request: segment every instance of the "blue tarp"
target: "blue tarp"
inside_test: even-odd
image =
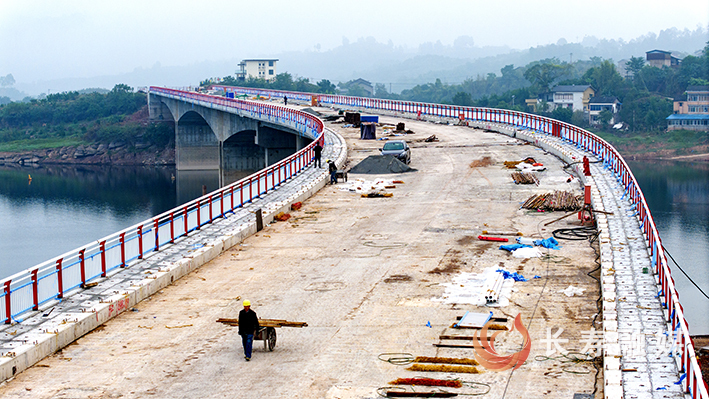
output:
[[[540,240],[536,240],[534,241],[534,245],[539,246],[546,248],[558,250],[562,248],[559,246],[559,242],[553,237],[551,237],[546,239]]]
[[[533,247],[529,245],[519,244],[509,244],[505,245],[502,245],[498,248],[512,252],[520,248],[531,248]]]

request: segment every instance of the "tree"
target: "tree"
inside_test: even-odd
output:
[[[616,69],[614,64],[609,60],[604,60],[599,66],[591,68],[584,75],[584,79],[596,89],[596,95],[618,95],[623,83],[623,79]]]
[[[600,112],[598,119],[599,122],[601,122],[602,126],[606,126],[612,120],[614,116],[612,112],[606,109],[605,109]]]
[[[524,73],[524,77],[534,85],[535,85],[543,92],[549,92],[551,86],[555,81],[568,73],[569,69],[566,65],[569,64],[561,65],[550,62],[545,62],[536,64],[528,68]]]
[[[386,99],[391,98],[391,94],[387,91],[386,86],[382,83],[375,83],[374,97],[379,98],[384,98]]]
[[[472,97],[469,93],[460,91],[455,94],[452,99],[452,103],[456,105],[466,106],[470,106],[474,104]]]
[[[336,92],[336,86],[326,79],[322,79],[321,81],[317,82],[317,84],[320,93],[329,94],[335,94]]]
[[[565,122],[569,122],[570,124],[573,114],[572,108],[558,107],[551,112],[551,118],[559,120]]]
[[[646,60],[641,57],[631,57],[629,61],[626,62],[625,67],[626,65],[626,69],[630,74],[631,76],[636,77],[638,73],[645,65],[645,61]]]
[[[292,91],[294,85],[292,75],[289,73],[285,72],[276,75],[275,79],[271,83],[271,88],[279,90]]]
[[[310,82],[308,78],[299,77],[294,83],[292,88],[296,91],[305,92],[317,92],[319,88],[318,87],[318,86],[311,83]]]
[[[113,87],[112,92],[133,92],[133,88],[125,84],[117,84]]]

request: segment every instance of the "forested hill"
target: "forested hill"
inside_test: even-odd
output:
[[[128,85],[118,84],[108,93],[93,92],[82,94],[76,91],[49,95],[42,99],[28,102],[14,102],[0,106],[0,151],[21,151],[30,149],[99,144],[112,144],[133,149],[150,145],[164,147],[170,144],[173,137],[173,132],[170,127],[164,124],[153,125],[147,122],[147,102],[145,93],[135,92]]]

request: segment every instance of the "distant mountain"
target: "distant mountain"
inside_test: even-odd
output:
[[[707,29],[683,30],[672,28],[656,33],[651,33],[626,42],[621,40],[586,37],[579,43],[570,43],[561,38],[557,43],[522,50],[515,50],[505,46],[495,47],[476,47],[472,38],[462,35],[451,45],[443,45],[440,41],[424,43],[415,49],[395,45],[391,42],[381,43],[370,37],[351,42],[344,38],[342,45],[327,51],[310,51],[288,52],[273,55],[278,59],[277,72],[288,72],[296,76],[309,78],[313,81],[328,79],[336,83],[361,77],[373,83],[381,83],[396,92],[440,78],[443,83],[459,83],[466,79],[494,73],[499,76],[501,68],[507,65],[523,66],[533,61],[557,57],[560,61],[581,60],[596,57],[617,61],[635,56],[644,57],[646,51],[657,49],[672,51],[681,54],[693,54],[704,47],[709,39]],[[215,61],[208,61],[182,66],[163,66],[158,63],[150,68],[137,68],[131,72],[117,75],[32,82],[17,82],[14,87],[20,92],[35,96],[41,93],[53,93],[90,87],[112,88],[115,84],[124,83],[134,87],[157,85],[176,87],[194,86],[206,78],[233,75],[241,58],[249,58],[249,53],[237,57]]]

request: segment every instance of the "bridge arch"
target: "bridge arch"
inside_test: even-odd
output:
[[[291,155],[309,144],[312,140],[306,132],[290,126],[286,123],[284,110],[268,109],[267,116],[253,111],[236,113],[215,107],[211,103],[191,102],[183,98],[172,98],[150,93],[149,106],[151,119],[157,121],[167,121],[171,119],[175,121],[176,166],[178,170],[257,170],[271,165]],[[304,116],[298,115],[290,118],[296,120]]]
[[[179,165],[179,169],[200,170],[220,168],[220,141],[210,125],[204,117],[198,112],[190,110],[182,114],[176,124],[176,164]]]

